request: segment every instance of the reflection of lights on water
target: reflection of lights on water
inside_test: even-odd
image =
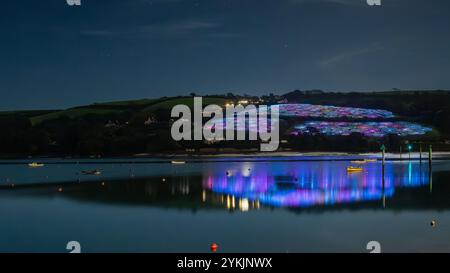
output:
[[[250,201],[249,199],[245,198],[239,198],[235,196],[231,195],[221,195],[220,198],[222,204],[226,203],[225,204],[226,208],[231,211],[237,209],[243,212],[247,212],[251,209],[258,209],[259,207],[259,201]],[[237,208],[236,204],[238,204]]]
[[[242,167],[242,175],[245,177],[249,177],[251,174],[251,169],[249,165],[248,164],[244,164]]]
[[[429,184],[427,176],[423,174],[419,164],[386,164],[384,184],[381,175],[381,164],[372,164],[367,166],[365,171],[356,175],[347,175],[346,168],[347,163],[337,164],[319,164],[299,162],[285,164],[281,163],[275,167],[265,164],[255,164],[244,168],[243,172],[237,172],[231,177],[227,177],[221,172],[214,171],[205,177],[204,184],[205,189],[210,190],[214,193],[219,194],[223,204],[230,210],[238,209],[242,211],[259,208],[261,204],[280,207],[305,207],[375,200],[384,200],[393,196],[396,187],[416,187]],[[252,175],[248,176],[245,171],[251,168]]]
[[[245,211],[244,212],[249,210],[249,203],[248,199],[240,199],[239,202],[239,208],[241,211]]]
[[[178,184],[172,184],[170,190],[171,188],[171,195],[177,195],[175,194],[180,193],[183,195],[189,195],[190,193],[190,185],[188,181],[183,182]],[[153,190],[152,191],[152,187],[148,187],[147,190],[146,189],[148,195],[151,195]]]
[[[412,164],[411,161],[408,165],[408,180],[409,184],[411,184],[412,176]]]

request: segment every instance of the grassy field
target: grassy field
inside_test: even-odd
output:
[[[12,115],[26,117],[32,117],[36,116],[49,114],[51,113],[58,112],[58,110],[24,110],[22,111],[0,111],[0,117],[3,116],[10,116]]]
[[[74,109],[70,109],[56,112],[43,115],[36,116],[30,118],[32,125],[36,125],[44,121],[49,120],[56,119],[63,116],[66,116],[70,118],[76,118],[89,114],[96,114],[98,115],[115,113],[121,110],[112,109],[108,109],[86,108],[76,108]]]
[[[186,105],[191,108],[193,107],[194,101],[192,97],[181,97],[179,98],[175,98],[166,100],[152,105],[143,109],[142,111],[146,113],[151,113],[159,109],[166,110],[170,110],[175,106],[179,104],[183,104]],[[223,107],[226,103],[231,101],[229,99],[213,97],[203,97],[203,107],[207,106],[205,105],[215,104]]]
[[[30,119],[33,125],[36,125],[44,121],[55,119],[65,116],[71,118],[76,118],[81,117],[88,114],[103,115],[107,114],[118,113],[122,111],[131,110],[135,110],[139,111],[141,109],[149,106],[160,101],[160,99],[139,99],[141,100],[118,101],[102,103],[96,103],[91,105],[83,106],[47,113],[35,115],[30,117]]]
[[[176,97],[174,98],[146,99],[136,100],[120,101],[101,103],[97,103],[90,105],[77,107],[64,110],[43,112],[37,111],[33,114],[31,110],[28,114],[33,125],[36,125],[48,120],[56,119],[65,116],[71,118],[78,118],[89,114],[104,115],[118,113],[125,111],[135,111],[137,116],[142,114],[149,115],[160,109],[170,111],[175,105],[184,104],[192,108],[193,106],[193,97]],[[229,100],[223,98],[211,97],[203,97],[203,105],[216,104],[223,107]],[[9,112],[7,113],[14,114],[13,112]]]
[[[118,101],[102,103],[95,103],[94,106],[121,106],[125,107],[130,106],[144,106],[152,104],[157,102],[161,100],[162,99],[142,99],[138,100],[134,100]]]

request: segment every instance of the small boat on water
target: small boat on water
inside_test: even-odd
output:
[[[361,172],[364,170],[362,169],[364,168],[360,167],[349,166],[348,168],[347,166],[347,171],[348,173]]]
[[[364,160],[354,160],[356,161],[351,161],[352,164],[364,164],[367,162]]]
[[[366,159],[362,160],[356,160],[350,162],[353,164],[361,164],[372,163],[377,162],[377,159]]]
[[[179,161],[173,160],[175,161],[171,161],[171,164],[177,165],[186,164],[186,162],[184,161]]]
[[[377,162],[377,159],[365,159],[366,164],[367,163],[370,163]]]
[[[34,162],[30,163],[27,165],[31,168],[37,168],[45,166],[43,165],[45,164]]]
[[[82,171],[82,174],[87,175],[101,175],[101,171],[97,169],[95,170],[88,170]]]

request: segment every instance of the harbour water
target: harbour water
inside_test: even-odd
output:
[[[70,241],[79,241],[83,252],[208,252],[211,243],[218,243],[219,252],[368,252],[366,246],[369,241],[379,241],[383,252],[450,252],[450,160],[436,160],[430,173],[427,162],[411,161],[387,161],[383,175],[381,162],[366,162],[361,172],[348,173],[346,168],[354,163],[344,157],[286,158],[269,158],[226,158],[210,160],[181,160],[175,164],[169,160],[159,159],[130,161],[121,159],[97,160],[43,160],[44,166],[30,169],[27,160],[0,162],[0,252],[68,252],[65,245]],[[85,170],[100,170],[99,175],[84,175]]]

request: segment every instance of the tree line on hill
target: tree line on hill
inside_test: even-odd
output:
[[[48,156],[90,156],[94,155],[111,156],[131,155],[142,153],[154,153],[198,151],[204,148],[220,151],[224,148],[234,148],[239,150],[256,149],[260,145],[255,142],[230,142],[206,143],[202,141],[182,142],[174,142],[170,135],[171,122],[170,109],[156,109],[150,113],[141,112],[142,107],[124,105],[120,111],[97,114],[93,113],[74,117],[70,117],[63,115],[34,124],[30,121],[31,116],[13,112],[0,114],[0,157]],[[270,95],[259,98],[254,96],[238,96],[230,93],[219,97],[234,100],[246,98],[253,100],[262,99],[264,103],[275,103],[281,99],[285,99],[290,103],[305,103],[383,109],[391,111],[409,120],[433,127],[439,133],[425,139],[417,138],[407,139],[413,143],[432,143],[441,149],[449,149],[445,144],[450,135],[450,91],[410,92],[334,93],[316,91],[296,91],[281,96]],[[351,152],[378,151],[381,144],[385,144],[389,150],[396,151],[405,143],[405,139],[394,135],[387,136],[382,139],[369,138],[357,133],[346,136],[328,136],[319,134],[299,136],[293,136],[288,133],[292,121],[286,120],[280,133],[285,142],[280,145],[284,149],[303,151],[347,151]],[[101,108],[106,106],[96,105]]]

